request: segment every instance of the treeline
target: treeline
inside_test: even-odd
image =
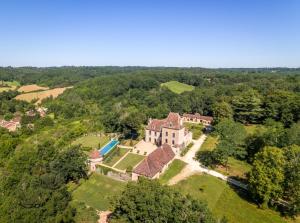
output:
[[[121,132],[128,135],[137,133],[149,117],[156,118],[161,118],[166,116],[169,111],[182,113],[186,112],[193,113],[197,112],[206,115],[213,115],[217,123],[220,118],[228,118],[233,117],[236,121],[247,124],[255,123],[259,124],[270,118],[280,122],[286,127],[290,127],[294,123],[298,121],[300,117],[300,96],[299,92],[300,80],[300,76],[296,75],[257,74],[247,75],[234,73],[232,74],[212,74],[174,73],[167,70],[163,72],[155,71],[141,71],[138,73],[99,77],[87,80],[67,92],[56,100],[44,102],[57,115],[68,119],[75,117],[87,116],[102,122],[108,132]],[[165,88],[161,88],[160,84],[171,80],[175,80],[196,86],[195,90],[191,92],[186,92],[180,95],[176,94]]]

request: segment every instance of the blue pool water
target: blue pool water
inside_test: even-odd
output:
[[[119,142],[118,140],[112,140],[100,149],[100,155],[103,156],[113,149]]]

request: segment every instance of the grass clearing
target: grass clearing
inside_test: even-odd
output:
[[[30,85],[26,85],[22,86],[17,90],[20,92],[26,93],[36,91],[48,90],[50,88],[41,86],[34,84]]]
[[[89,179],[85,181],[76,189],[72,192],[74,202],[82,202],[89,206],[101,211],[109,210],[110,204],[111,199],[115,196],[119,195],[123,190],[126,184],[126,183],[120,181],[114,180],[106,176],[95,173],[89,177]]]
[[[229,157],[228,161],[228,165],[227,169],[223,167],[219,166],[215,169],[217,171],[225,175],[235,176],[237,177],[246,179],[246,173],[247,173],[251,170],[252,166],[249,164],[247,162],[235,159],[236,158]]]
[[[109,137],[107,136],[101,136],[101,137],[94,135],[86,135],[88,136],[83,136],[79,138],[72,142],[72,145],[77,145],[81,144],[83,147],[96,148],[100,148],[106,144],[109,142]],[[100,144],[100,147],[99,146]]]
[[[203,134],[202,129],[203,131],[203,126],[202,124],[190,123],[186,123],[188,122],[184,123],[184,125],[187,129],[193,133],[193,136],[192,136],[195,141],[197,139]]]
[[[232,157],[229,157],[228,162],[228,167],[226,168],[222,166],[217,166],[215,169],[216,171],[221,173],[225,175],[238,177],[241,178],[246,179],[246,173],[250,171],[252,166],[245,161],[238,160]],[[207,138],[201,147],[201,151],[210,151],[214,150],[218,142],[218,138],[214,136],[208,136]]]
[[[124,148],[119,148],[119,147],[114,149],[114,153],[110,153],[107,158],[106,156],[105,159],[103,162],[105,164],[109,166],[112,166],[124,156],[128,151],[128,149]]]
[[[14,99],[21,100],[29,102],[31,102],[34,100],[38,100],[34,103],[36,104],[40,104],[42,100],[51,97],[55,98],[57,97],[65,91],[67,89],[72,87],[66,87],[64,88],[56,88],[48,90],[35,92],[21,94],[15,97],[17,98]]]
[[[13,82],[7,81],[1,81],[0,79],[0,92],[8,91],[11,90],[15,90],[19,85],[20,87],[20,83],[16,81],[11,81]]]
[[[133,168],[145,158],[145,156],[143,156],[131,153],[128,153],[124,159],[114,167],[121,170],[125,170],[129,167],[132,167]]]
[[[212,176],[206,175],[194,175],[185,180],[180,182],[173,187],[177,188],[181,192],[185,194],[190,194],[193,198],[198,199],[206,200],[210,209],[217,218],[222,218],[224,215],[228,219],[230,223],[242,222],[245,223],[282,223],[286,222],[284,218],[280,217],[280,214],[276,212],[269,209],[264,210],[260,209],[254,204],[249,202],[236,193],[234,189],[232,188],[225,182]]]
[[[193,91],[195,87],[191,85],[186,84],[178,82],[179,81],[168,81],[170,82],[162,83],[161,86],[165,86],[166,87],[173,92],[177,94],[180,94],[186,91]]]
[[[209,135],[204,142],[201,147],[201,151],[210,151],[214,150],[218,141],[217,137]]]
[[[175,159],[171,164],[169,167],[159,179],[159,180],[162,184],[166,184],[169,180],[181,172],[181,171],[187,164],[181,160]]]

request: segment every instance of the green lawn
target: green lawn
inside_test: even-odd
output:
[[[125,187],[126,183],[119,181],[114,180],[106,176],[94,173],[89,179],[85,181],[72,193],[74,202],[82,202],[89,206],[94,208],[98,210],[108,210],[110,206],[110,201],[112,197],[117,195],[121,193]]]
[[[187,165],[186,163],[180,160],[176,159],[175,159],[171,164],[167,170],[165,172],[159,179],[159,180],[162,184],[166,184],[169,180],[179,173],[180,173],[183,168]]]
[[[231,157],[229,157],[228,161],[228,165],[227,169],[223,167],[217,167],[216,170],[217,171],[225,175],[237,176],[238,177],[247,179],[246,178],[246,173],[250,171],[251,169],[251,165],[244,161],[241,161]]]
[[[184,125],[187,129],[193,133],[193,139],[195,139],[195,140],[199,138],[202,134],[203,126],[202,124],[188,123],[184,123]]]
[[[175,93],[180,94],[186,91],[193,91],[195,87],[193,86],[178,82],[179,81],[168,81],[170,82],[162,83],[161,86],[165,86],[166,87],[170,90]]]
[[[86,135],[88,136],[83,136],[77,139],[73,142],[72,141],[72,145],[76,145],[80,144],[85,147],[96,148],[98,148],[100,142],[100,148],[105,145],[109,141],[109,137],[108,136],[104,136],[100,137],[93,135]]]
[[[128,152],[128,149],[122,148],[115,148],[115,151],[114,151],[108,155],[110,157],[106,157],[103,163],[107,165],[112,166],[121,158]]]
[[[217,143],[218,140],[217,137],[214,137],[209,135],[206,139],[204,143],[203,143],[201,147],[201,151],[212,151],[215,147]]]
[[[145,156],[137,155],[138,154],[129,153],[122,161],[115,166],[115,168],[122,170],[126,170],[128,167],[132,167],[132,168],[134,167],[141,161],[145,158]]]
[[[225,215],[228,219],[230,223],[235,223],[239,222],[244,223],[282,223],[286,222],[278,213],[268,209],[264,210],[257,208],[257,205],[250,203],[243,198],[239,195],[225,182],[221,180],[211,176],[207,175],[195,175],[185,180],[180,182],[173,187],[177,188],[181,192],[186,194],[190,194],[193,198],[198,199],[206,200],[210,209],[216,217],[221,218]]]

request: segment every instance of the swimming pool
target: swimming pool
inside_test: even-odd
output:
[[[100,149],[100,155],[103,156],[113,149],[119,142],[118,140],[112,140]]]

